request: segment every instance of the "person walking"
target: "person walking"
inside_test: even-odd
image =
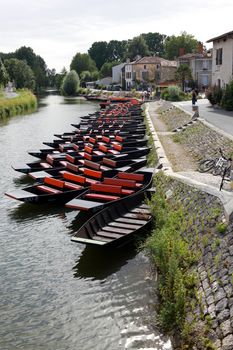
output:
[[[192,92],[192,105],[195,106],[195,104],[197,101],[197,94],[195,89],[193,89]]]

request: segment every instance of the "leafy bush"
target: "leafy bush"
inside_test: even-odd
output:
[[[34,94],[32,94],[29,90],[25,89],[21,89],[23,90],[17,90],[17,96],[13,98],[8,98],[0,97],[0,119],[2,119],[15,115],[27,113],[34,111],[37,107],[37,100]]]
[[[80,81],[77,73],[75,70],[71,70],[65,77],[62,83],[61,91],[63,95],[68,96],[74,96],[76,95],[79,88]]]
[[[224,91],[220,88],[216,86],[214,86],[214,87],[207,90],[206,96],[209,101],[212,105],[219,104],[220,104],[222,98],[223,92]]]
[[[172,101],[176,101],[187,100],[191,99],[191,98],[190,94],[187,94],[183,92],[180,88],[181,87],[175,86],[169,86],[169,87],[163,90],[161,94],[161,97],[165,100]]]
[[[231,111],[233,111],[233,79],[226,87],[225,92],[224,90],[221,102],[221,106],[225,109]]]

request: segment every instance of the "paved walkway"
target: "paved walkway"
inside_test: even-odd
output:
[[[211,105],[207,99],[199,99],[197,105],[199,109],[199,116],[206,121],[216,127],[229,134],[233,137],[233,111],[226,111],[220,108],[211,106]],[[173,104],[178,107],[185,111],[193,114],[192,109],[191,101],[183,101],[179,102],[174,102]]]
[[[159,162],[162,166],[162,168],[166,174],[173,177],[180,181],[197,188],[202,191],[204,191],[219,198],[223,205],[225,210],[226,218],[229,219],[233,213],[233,193],[225,190],[219,191],[219,187],[221,179],[208,173],[202,174],[196,171],[182,172],[174,172],[170,163],[167,157],[164,149],[159,139],[158,133],[155,130],[153,123],[153,119],[158,117],[156,112],[156,108],[160,105],[161,102],[151,102],[146,104],[145,114],[151,131],[154,142],[154,144],[159,160]],[[189,105],[184,102],[189,113],[193,114],[189,101]],[[233,112],[232,114],[232,129],[233,127]],[[202,105],[207,105],[204,101]],[[217,132],[218,128],[214,127]],[[183,111],[186,109],[182,107]],[[233,134],[229,136],[232,138]],[[180,106],[176,103],[177,107]],[[208,108],[207,106],[203,108]]]

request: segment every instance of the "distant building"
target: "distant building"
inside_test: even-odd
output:
[[[213,42],[212,68],[212,84],[223,88],[233,79],[233,31],[226,33],[214,38],[208,40],[207,43]]]
[[[108,89],[110,86],[111,88],[112,82],[112,77],[106,77],[101,79],[100,79],[95,82],[96,85],[100,87],[102,87]]]
[[[112,80],[113,84],[118,84],[122,85],[122,69],[125,65],[127,63],[121,63],[117,65],[112,67]]]
[[[212,75],[212,59],[211,54],[203,53],[189,53],[181,56],[177,58],[178,66],[182,64],[186,64],[190,67],[193,79],[198,88],[201,89],[204,87],[206,88],[211,85]]]
[[[177,69],[177,61],[172,61],[166,60],[160,57],[153,56],[143,57],[144,58],[138,57],[134,62],[127,62],[122,69],[122,78],[123,86],[127,91],[138,84],[145,87],[152,84],[158,87],[162,83],[162,87],[176,84],[175,83],[175,73]]]

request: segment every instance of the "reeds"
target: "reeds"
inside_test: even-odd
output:
[[[10,98],[5,97],[1,93],[0,98],[0,119],[4,119],[15,115],[30,113],[34,111],[37,107],[37,100],[34,94],[30,91],[26,89],[21,89],[23,90],[17,90],[17,96]]]

